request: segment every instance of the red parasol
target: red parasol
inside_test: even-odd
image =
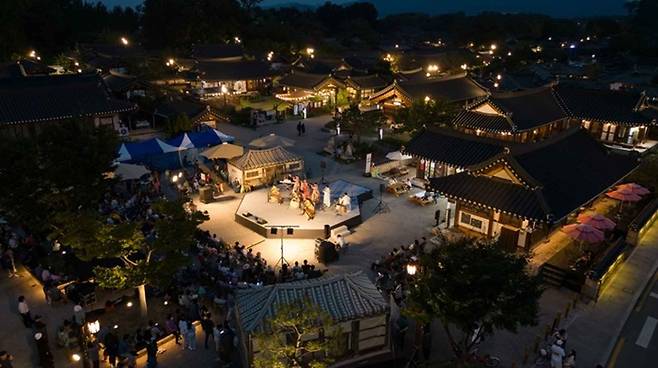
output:
[[[594,243],[598,243],[604,241],[604,233],[600,230],[590,225],[582,224],[573,224],[564,226],[561,230],[565,233],[570,237],[581,242]]]
[[[641,199],[640,195],[639,195],[635,193],[630,189],[626,188],[622,188],[611,192],[608,192],[606,195],[611,198],[619,200],[623,202],[636,202],[640,200]]]
[[[591,226],[597,229],[604,230],[609,230],[614,229],[616,225],[613,221],[602,215],[597,213],[592,214],[588,214],[582,213],[577,217],[577,221],[582,224]]]
[[[646,188],[638,184],[634,183],[625,183],[627,184],[618,185],[617,190],[629,190],[635,194],[642,196],[650,193],[650,191]]]

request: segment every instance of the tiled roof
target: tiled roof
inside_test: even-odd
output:
[[[334,79],[328,74],[316,74],[297,71],[294,71],[284,76],[279,80],[279,84],[285,86],[294,88],[298,88],[308,90],[313,90],[323,83],[325,81],[329,79]]]
[[[154,113],[161,116],[165,117],[169,119],[174,119],[181,115],[185,115],[190,119],[195,117],[208,109],[208,105],[203,104],[190,101],[182,100],[175,100],[173,101],[166,102],[157,106]]]
[[[475,99],[486,95],[487,91],[471,79],[465,75],[461,75],[447,78],[434,80],[412,81],[405,81],[399,82],[399,87],[413,100],[421,100],[428,96],[433,99],[444,99],[453,102],[457,102]]]
[[[136,82],[137,78],[134,76],[127,75],[116,73],[110,73],[102,77],[104,81],[109,89],[114,92],[122,92],[126,91]]]
[[[630,125],[644,125],[649,123],[651,119],[641,114],[639,110],[644,100],[644,96],[639,93],[627,91],[619,91],[600,89],[589,89],[563,84],[558,84],[555,88],[561,103],[570,116],[580,119],[618,123]]]
[[[196,67],[200,74],[200,78],[204,80],[221,81],[254,80],[269,77],[273,75],[269,65],[265,62],[254,60],[239,60],[235,61],[213,61],[199,62]]]
[[[494,156],[503,152],[504,148],[500,142],[464,134],[448,129],[435,129],[424,131],[412,139],[407,145],[404,153],[457,167],[467,167],[484,161]]]
[[[378,75],[368,75],[366,76],[351,76],[347,78],[346,83],[348,84],[352,84],[356,87],[360,89],[380,89],[386,86],[388,83],[386,80]]]
[[[300,156],[294,154],[279,146],[270,149],[254,150],[249,150],[242,156],[231,160],[230,163],[235,166],[243,170],[248,170],[279,164],[303,160]]]
[[[48,76],[21,78],[16,78],[0,80],[0,124],[13,124],[65,119],[86,116],[95,116],[136,110],[136,106],[132,103],[111,98],[109,93],[100,76],[93,74],[76,74],[74,75]]]
[[[239,322],[246,334],[263,328],[263,322],[275,314],[278,305],[293,303],[307,297],[312,303],[317,305],[329,314],[336,321],[349,321],[365,317],[381,315],[388,312],[389,306],[375,286],[362,271],[357,273],[326,276],[314,279],[285,283],[280,283],[259,288],[239,290],[236,293],[236,308]]]
[[[594,198],[625,177],[633,169],[638,165],[637,159],[627,155],[616,154],[607,149],[593,138],[584,129],[579,129],[574,132],[567,131],[564,138],[548,144],[537,144],[541,148],[532,150],[532,145],[517,146],[512,148],[512,155],[522,168],[533,178],[541,184],[543,196],[548,204],[555,219],[560,219],[587,202]],[[522,152],[529,148],[528,152]]]
[[[501,179],[474,175],[467,172],[462,172],[457,174],[443,177],[431,178],[430,183],[431,188],[451,198],[471,203],[482,205],[522,217],[542,221],[547,220],[548,213],[543,207],[539,194],[534,190]]]
[[[559,220],[604,192],[621,180],[637,166],[637,160],[631,156],[613,153],[600,144],[584,130],[575,128],[541,142],[511,146],[509,151],[494,157],[488,161],[468,168],[468,173],[459,173],[457,178],[445,177],[430,180],[432,187],[448,196],[474,202],[487,207],[495,208],[521,216],[544,220],[550,215],[551,220]],[[523,185],[506,182],[501,183],[499,179],[487,177],[481,174],[498,165],[505,165],[524,183]]]
[[[503,131],[510,131],[514,130],[514,125],[509,117],[501,115],[488,114],[467,110],[461,110],[452,121],[453,125],[463,127],[480,130],[496,132]]]
[[[489,131],[521,131],[533,129],[548,123],[562,119],[568,116],[561,106],[551,87],[541,87],[536,89],[513,92],[498,93],[471,105],[454,119],[454,124],[471,128]],[[487,103],[497,111],[499,115],[474,111],[472,110]]]

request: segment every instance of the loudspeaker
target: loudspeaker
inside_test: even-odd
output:
[[[291,236],[292,234],[293,236],[294,230],[293,228],[287,228],[287,235]]]
[[[380,183],[379,185],[379,189],[380,193],[384,193],[386,189],[385,185],[384,183]]]
[[[276,228],[270,228],[270,234],[275,235],[278,233],[278,229]]]
[[[213,191],[211,187],[203,187],[199,188],[199,200],[203,203],[207,204],[213,202],[213,196],[212,191]]]
[[[330,225],[326,224],[324,226],[324,237],[325,239],[329,239],[331,235],[331,229]]]
[[[322,160],[321,160],[320,164],[320,168],[325,169],[326,167],[326,161]]]

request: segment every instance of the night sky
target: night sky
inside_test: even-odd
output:
[[[380,14],[384,15],[402,12],[424,12],[434,14],[461,11],[472,14],[488,10],[506,12],[527,12],[542,13],[558,17],[569,17],[625,14],[624,6],[625,0],[407,0],[403,1],[393,0],[371,0],[379,9]],[[294,3],[308,5],[315,5],[322,4],[326,0],[265,0],[262,4],[263,6]],[[110,6],[117,5],[138,5],[142,0],[101,0]],[[334,3],[349,3],[355,0],[333,0]]]

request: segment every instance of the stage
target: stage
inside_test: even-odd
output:
[[[290,208],[288,195],[282,190],[285,199],[283,204],[275,203],[268,203],[269,187],[246,193],[235,214],[235,221],[266,238],[280,238],[283,232],[283,237],[288,238],[311,239],[324,237],[324,229],[326,224],[332,229],[345,225],[350,228],[361,224],[360,204],[364,201],[372,198],[372,191],[368,188],[342,180],[338,180],[324,185],[320,185],[320,192],[328,185],[331,190],[331,208],[323,209],[321,204],[317,206],[315,217],[311,220],[298,208]],[[336,201],[343,193],[347,193],[351,199],[351,210],[344,215],[338,215],[334,205]],[[274,235],[272,227],[273,227],[290,226],[292,230],[285,230],[277,229]]]

